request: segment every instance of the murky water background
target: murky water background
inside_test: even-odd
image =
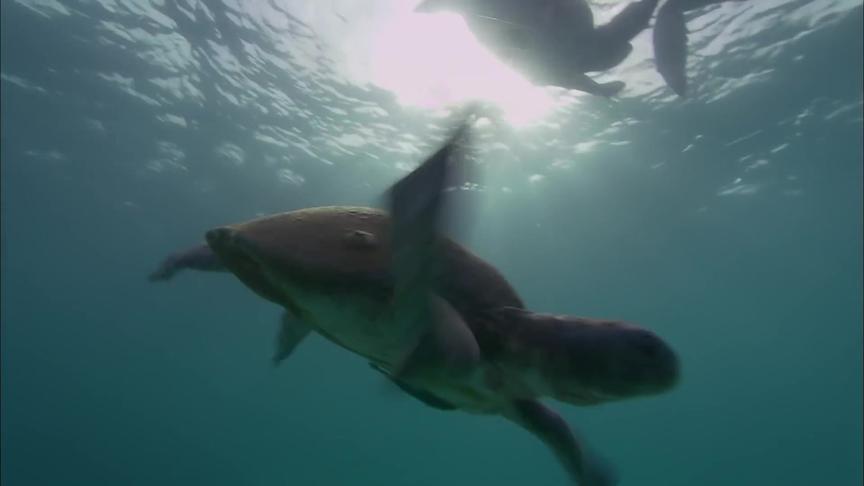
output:
[[[533,86],[476,45],[458,17],[411,15],[412,1],[101,1],[11,0],[2,2],[2,366],[2,482],[9,486],[74,485],[382,485],[567,484],[551,454],[530,436],[501,420],[435,411],[386,389],[363,361],[315,336],[278,370],[268,366],[278,311],[226,275],[188,274],[167,285],[149,285],[145,277],[166,253],[199,241],[207,228],[261,214],[323,204],[374,204],[382,190],[420,161],[439,139],[449,110],[480,95],[495,112],[478,130],[482,176],[467,197],[474,205],[473,225],[459,236],[502,270],[534,310],[628,319],[666,336],[683,358],[682,386],[668,395],[593,408],[558,407],[620,470],[624,485],[857,485],[862,481],[862,9],[860,0],[756,0],[707,8],[690,16],[692,98],[677,100],[654,72],[649,31],[639,36],[633,56],[603,79],[625,79],[629,86],[617,102]],[[601,22],[623,7],[622,1],[594,4]]]

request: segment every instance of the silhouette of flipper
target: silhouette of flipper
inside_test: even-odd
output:
[[[609,98],[618,94],[626,85],[623,81],[614,81],[603,83],[598,83],[585,74],[577,74],[567,87],[571,89],[576,89],[590,94]]]
[[[686,73],[688,36],[685,23],[684,12],[727,1],[745,1],[743,0],[669,0],[659,8],[653,31],[653,42],[657,69],[669,87],[678,95],[682,97],[686,95],[688,86]]]
[[[660,8],[653,31],[653,39],[656,67],[666,83],[676,94],[682,97],[686,95],[687,87],[686,71],[687,51],[687,33],[683,11],[678,2],[674,1],[669,1]]]

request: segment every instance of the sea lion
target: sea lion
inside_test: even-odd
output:
[[[584,441],[576,436],[561,417],[539,402],[545,396],[580,406],[666,392],[677,384],[679,368],[677,355],[662,339],[649,330],[619,321],[537,313],[526,310],[516,291],[496,268],[441,233],[442,221],[447,216],[445,187],[454,184],[454,173],[462,162],[459,134],[388,191],[390,212],[364,207],[321,207],[297,210],[212,229],[206,233],[207,244],[168,257],[150,279],[167,281],[184,268],[229,271],[258,295],[284,308],[274,361],[284,361],[311,331],[364,358],[408,394],[435,409],[501,416],[538,436],[554,453],[573,481],[584,486],[604,486],[616,483],[615,472],[587,452]]]
[[[621,81],[598,83],[584,73],[606,71],[621,63],[632,51],[631,40],[648,26],[659,0],[639,0],[628,5],[606,24],[595,26],[592,10],[586,0],[426,0],[415,9],[420,12],[450,11],[460,14],[479,41],[513,67],[527,76],[532,82],[583,91],[592,94],[607,97],[615,96],[626,84]]]

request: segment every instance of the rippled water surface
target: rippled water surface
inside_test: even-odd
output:
[[[752,0],[719,4],[688,13],[691,96],[677,99],[654,70],[650,31],[640,34],[629,59],[599,80],[624,79],[628,86],[615,101],[532,84],[482,47],[455,14],[413,14],[414,1],[381,0],[115,1],[2,0],[2,43],[2,357],[2,485],[565,485],[566,477],[540,442],[500,419],[436,411],[390,389],[357,357],[313,336],[280,368],[269,366],[278,312],[227,275],[185,274],[165,285],[150,284],[145,278],[164,255],[197,242],[210,227],[277,211],[329,204],[378,204],[381,191],[416,165],[442,138],[453,113],[478,100],[488,114],[476,128],[480,171],[466,195],[474,214],[458,236],[509,278],[533,310],[634,320],[667,338],[683,359],[683,382],[670,394],[589,408],[552,404],[618,468],[624,485],[856,485],[862,482],[862,5],[860,0]],[[626,2],[592,2],[599,23],[610,19]]]

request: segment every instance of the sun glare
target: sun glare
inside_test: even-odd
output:
[[[477,42],[461,17],[453,14],[422,14],[411,11],[397,11],[390,15],[371,39],[370,81],[384,89],[394,92],[402,104],[434,109],[473,100],[481,100],[493,103],[498,106],[509,123],[519,126],[540,120],[554,109],[556,102],[546,90],[535,86],[497,59]]]

